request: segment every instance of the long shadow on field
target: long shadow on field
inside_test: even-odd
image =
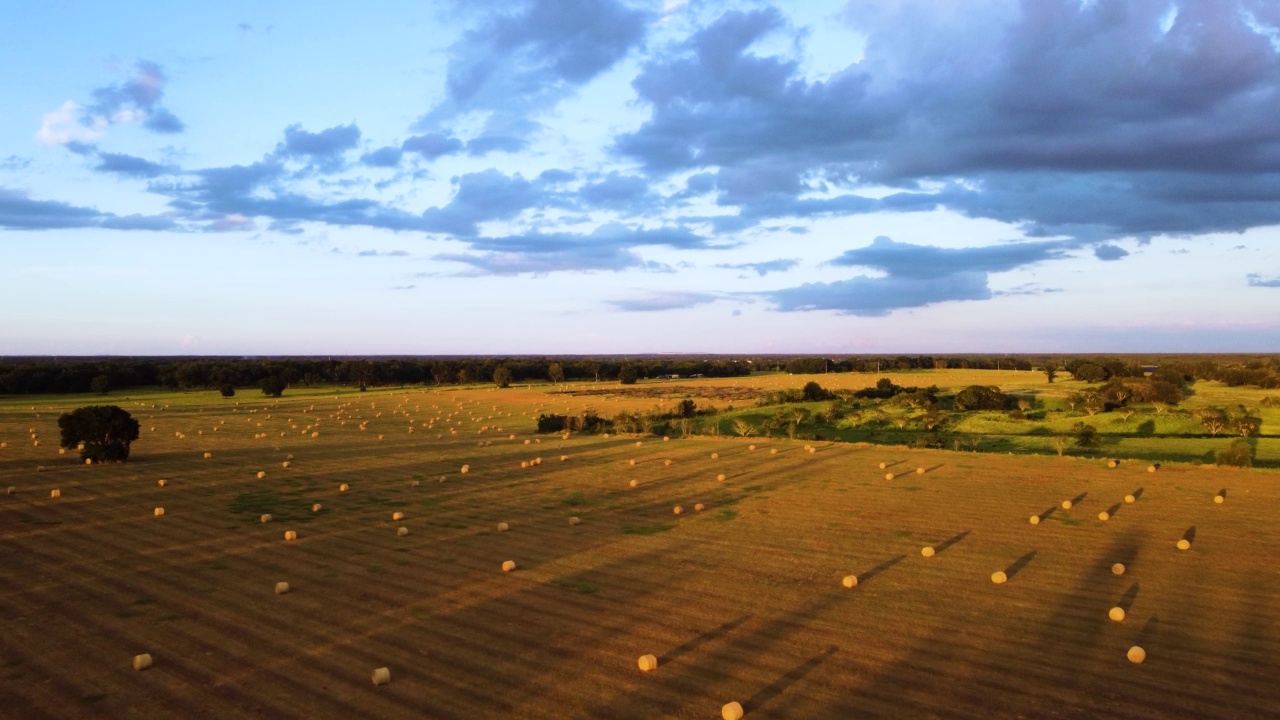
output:
[[[1189,543],[1194,543],[1197,532],[1197,526],[1191,526],[1183,533],[1182,539],[1187,541]]]
[[[1122,506],[1122,503],[1115,503],[1104,511],[1106,515],[1106,518],[1099,518],[1102,519],[1109,519],[1114,517],[1118,513]]]
[[[1119,607],[1127,613],[1131,611],[1132,607],[1135,602],[1139,592],[1139,584],[1135,583],[1129,588],[1116,604],[1115,607]]]
[[[1070,500],[1072,507],[1079,505],[1083,500],[1087,498],[1088,494],[1087,491],[1081,493]]]
[[[748,714],[761,707],[785,691],[838,651],[838,647],[833,645],[789,671],[770,684],[762,688],[743,703],[744,714]]]
[[[1139,487],[1131,494],[1135,501],[1141,498],[1144,492],[1144,487]]]
[[[939,463],[929,467],[922,467],[925,474],[931,473],[944,467],[944,463]]]
[[[1007,579],[1011,580],[1018,573],[1031,563],[1038,553],[1038,550],[1032,550],[1023,555],[1016,560],[1004,570]]]
[[[973,531],[966,530],[934,546],[935,554],[940,554],[966,538]]]
[[[864,573],[857,576],[859,584],[860,585],[881,574],[904,560],[907,556],[904,554],[889,559],[875,566]]]
[[[1049,518],[1057,511],[1059,506],[1055,505],[1034,516],[1041,521],[1045,520]]]
[[[752,615],[745,615],[733,620],[729,621],[686,642],[679,646],[668,651],[658,658],[660,667],[664,666],[678,658],[694,651],[704,644],[721,637],[735,629],[750,619]]]

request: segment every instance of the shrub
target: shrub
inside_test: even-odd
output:
[[[232,385],[228,384],[227,385],[223,385],[220,389],[221,396],[224,398],[229,398],[234,397],[235,393],[235,389]]]
[[[958,393],[954,399],[955,409],[963,411],[972,410],[998,410],[1003,409],[1011,404],[1011,399],[994,386],[982,386],[974,385],[966,388]]]
[[[264,395],[271,397],[280,397],[283,393],[286,387],[286,383],[278,376],[269,376],[262,379],[259,383],[259,387]]]
[[[1239,439],[1232,442],[1228,447],[1218,451],[1215,457],[1217,465],[1237,467],[1252,467],[1254,449],[1248,441]]]
[[[59,417],[58,424],[61,431],[61,447],[68,449],[83,445],[80,452],[81,458],[98,462],[110,460],[125,461],[129,455],[131,442],[139,438],[140,424],[126,411],[115,405],[83,407]]]

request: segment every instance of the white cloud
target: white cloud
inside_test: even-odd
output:
[[[68,100],[56,110],[43,114],[41,126],[35,137],[38,142],[44,145],[64,145],[72,141],[85,142],[96,140],[105,135],[106,120],[100,117],[94,117],[91,123],[87,126],[81,123],[80,117],[84,107],[73,101]]]

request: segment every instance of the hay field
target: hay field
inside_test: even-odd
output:
[[[1172,465],[1150,474],[1144,464],[898,449],[766,440],[535,436],[531,413],[592,405],[607,415],[618,405],[653,406],[650,399],[565,398],[534,389],[289,392],[279,401],[248,396],[225,402],[212,393],[111,395],[143,425],[129,463],[87,467],[57,451],[56,414],[96,398],[0,400],[0,485],[16,492],[0,497],[0,716],[26,718],[274,717],[285,718],[494,717],[711,718],[729,701],[741,702],[748,718],[1272,717],[1280,702],[1280,578],[1273,558],[1280,546],[1280,473]],[[654,654],[658,669],[642,673],[636,660]],[[135,672],[130,662],[150,653],[153,667]],[[1142,665],[1125,658],[1135,644],[1147,651]],[[385,666],[391,682],[375,687],[371,673]],[[1107,617],[1116,605],[1127,611],[1121,623]]]

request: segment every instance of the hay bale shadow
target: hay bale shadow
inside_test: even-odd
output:
[[[784,674],[776,680],[758,691],[743,704],[744,714],[749,714],[770,701],[785,691],[838,651],[838,646],[833,645]]]
[[[966,530],[934,546],[935,554],[940,554],[949,548],[965,539],[971,532],[970,530]]]
[[[1116,607],[1119,607],[1127,613],[1130,611],[1139,593],[1139,584],[1135,583],[1129,588],[1116,604]]]
[[[721,637],[735,629],[750,619],[753,616],[748,614],[730,621],[697,636],[677,647],[669,650],[658,658],[660,668],[682,656],[692,652],[706,643]]]
[[[1039,552],[1033,549],[1016,560],[1008,567],[1004,571],[1007,578],[1011,580],[1033,560]]]
[[[858,581],[860,585],[891,568],[905,559],[908,556],[902,554],[885,561],[870,569],[864,573],[857,575]]]
[[[1182,539],[1183,539],[1190,543],[1194,542],[1196,536],[1197,528],[1196,526],[1191,526],[1185,532]]]

